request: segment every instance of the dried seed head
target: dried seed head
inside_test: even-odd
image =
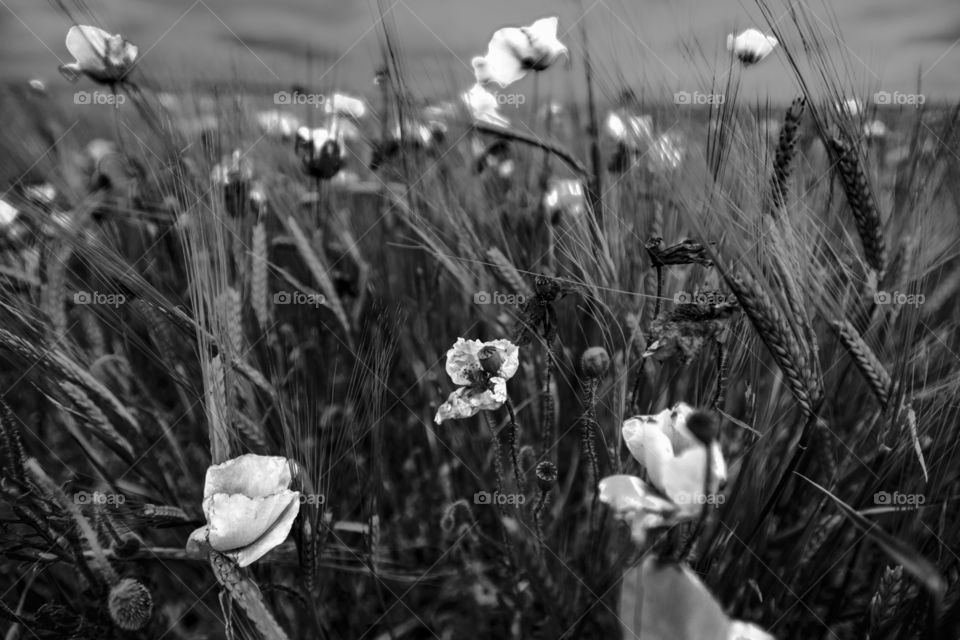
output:
[[[718,437],[719,427],[716,419],[713,413],[706,411],[696,410],[687,417],[687,427],[692,434],[699,440],[708,446]]]
[[[608,370],[610,365],[610,358],[608,352],[602,347],[597,346],[588,348],[583,352],[581,360],[581,369],[587,378],[602,378]]]
[[[540,490],[544,492],[548,492],[556,482],[558,477],[558,473],[556,465],[548,461],[543,461],[536,466],[536,474]]]
[[[141,582],[131,578],[124,578],[118,582],[111,588],[108,598],[108,608],[110,616],[116,625],[122,629],[132,631],[141,629],[146,625],[152,613],[153,604],[150,592]]]
[[[481,366],[484,371],[492,375],[498,375],[502,366],[503,362],[502,356],[497,348],[492,346],[486,346],[481,349],[478,354],[478,358]]]

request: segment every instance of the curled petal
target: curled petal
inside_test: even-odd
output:
[[[484,344],[477,340],[466,340],[459,337],[457,341],[447,353],[446,372],[454,383],[461,386],[471,385],[474,381],[473,375],[480,370],[478,354]]]
[[[209,522],[208,537],[210,546],[219,551],[228,552],[240,550],[262,540],[275,541],[273,547],[283,541],[289,531],[289,522],[283,530],[285,521],[293,522],[286,511],[291,510],[295,516],[299,509],[299,492],[285,490],[273,495],[259,498],[252,498],[237,494],[216,494],[204,500],[204,510]],[[268,548],[258,555],[265,554]]]
[[[470,387],[462,387],[450,394],[447,401],[440,406],[434,421],[438,424],[450,419],[459,419],[471,417],[483,410],[496,410],[507,400],[506,381],[501,378],[491,378],[492,389],[481,390]]]
[[[674,458],[674,450],[669,438],[665,433],[661,425],[661,421],[664,416],[664,411],[659,414],[635,417],[624,422],[622,429],[622,434],[630,452],[646,469],[652,483],[662,491],[664,487],[664,475],[667,465]]]
[[[732,620],[728,629],[727,636],[727,640],[775,640],[775,637],[754,624],[745,622],[738,620]]]
[[[290,501],[281,514],[262,536],[247,546],[230,554],[237,562],[240,567],[245,567],[259,559],[274,548],[284,542],[288,535],[298,514],[300,505],[299,493],[296,493],[296,497]]]
[[[252,454],[246,454],[217,465],[210,466],[207,470],[204,491],[204,503],[209,497],[219,494],[241,494],[248,498],[259,498],[276,494],[289,488],[292,479],[289,460],[281,456],[267,456]]]
[[[633,541],[639,546],[645,545],[648,530],[674,524],[679,511],[673,503],[658,496],[652,488],[639,478],[627,475],[614,475],[602,479],[599,484],[599,499],[613,509],[617,517],[629,524]]]

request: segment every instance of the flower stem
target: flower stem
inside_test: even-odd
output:
[[[519,428],[517,424],[515,412],[511,402],[508,397],[505,403],[510,418],[509,427],[510,449],[511,461],[513,465],[517,492],[521,494],[524,492],[524,484],[519,461]]]

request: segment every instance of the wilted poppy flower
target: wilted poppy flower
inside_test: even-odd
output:
[[[291,463],[284,457],[247,454],[207,468],[202,508],[208,524],[191,533],[187,545],[188,552],[200,552],[204,544],[235,559],[241,568],[257,560],[285,540],[299,511],[299,492],[290,490],[291,478]]]
[[[120,35],[111,35],[105,31],[94,26],[74,25],[68,32],[65,43],[68,50],[75,58],[75,62],[65,64],[60,67],[61,72],[72,81],[76,81],[82,73],[95,81],[104,84],[114,84],[123,80],[132,69],[138,55],[138,48]]]
[[[300,126],[300,121],[297,116],[288,112],[277,110],[268,110],[256,113],[256,121],[260,129],[265,135],[277,137],[286,140],[290,138],[296,133]]]
[[[508,126],[509,120],[499,113],[499,104],[495,95],[484,88],[481,84],[477,83],[461,96],[464,103],[467,107],[472,118],[478,121],[485,122],[501,126]]]
[[[485,56],[473,58],[472,63],[478,83],[497,82],[501,87],[505,87],[520,79],[529,71],[543,71],[556,61],[561,55],[568,56],[568,49],[557,38],[558,17],[541,18],[528,27],[514,27],[502,28],[494,33],[488,45],[488,50]]]
[[[439,408],[435,418],[437,425],[448,419],[458,419],[470,417],[483,410],[496,410],[507,400],[506,383],[516,372],[519,366],[519,348],[511,342],[503,339],[486,342],[459,338],[453,347],[447,351],[446,372],[458,387]]]
[[[548,184],[548,188],[544,196],[543,202],[544,210],[552,220],[558,214],[563,213],[576,217],[583,215],[586,210],[586,202],[584,189],[582,181],[578,179],[561,179],[551,178]]]
[[[622,434],[630,452],[645,468],[652,484],[678,507],[680,513],[687,516],[697,515],[708,496],[703,495],[706,488],[710,495],[719,488],[719,484],[726,479],[726,465],[718,442],[714,440],[710,443],[711,473],[709,488],[705,481],[707,447],[687,428],[688,420],[696,409],[682,402],[655,415],[638,416],[625,421],[622,428]]]
[[[756,29],[750,28],[737,35],[731,34],[727,35],[727,50],[732,52],[746,65],[758,63],[770,54],[779,42],[775,37],[766,35]]]

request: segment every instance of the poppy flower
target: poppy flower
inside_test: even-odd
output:
[[[300,155],[304,170],[310,176],[325,180],[333,178],[340,170],[344,156],[343,136],[332,129],[300,127],[297,132],[295,146]]]
[[[551,178],[543,199],[544,210],[552,221],[559,214],[564,213],[573,217],[580,217],[586,210],[586,201],[584,187],[582,181],[578,179],[561,179]]]
[[[568,56],[568,49],[557,38],[558,17],[550,17],[538,20],[529,26],[502,28],[494,33],[489,43],[486,55],[473,58],[472,63],[478,83],[483,84],[495,82],[504,88],[525,76],[528,71],[544,71],[561,56]]]
[[[202,507],[208,524],[191,533],[187,545],[188,552],[200,552],[204,544],[235,559],[240,567],[248,566],[285,540],[299,511],[301,493],[290,490],[291,479],[291,461],[284,457],[246,454],[217,465],[209,466],[206,474]]]
[[[72,82],[76,81],[80,75],[85,75],[102,84],[114,84],[124,80],[134,66],[139,52],[138,48],[118,34],[112,35],[105,31],[94,26],[74,25],[68,32],[65,43],[68,50],[76,61],[60,66],[61,73]]]
[[[705,480],[707,447],[688,429],[688,420],[696,409],[682,402],[657,414],[635,417],[623,422],[622,433],[630,453],[646,468],[651,483],[664,495],[677,505],[681,513],[688,516],[697,516],[705,499],[704,493],[705,487],[711,495],[726,478],[726,465],[718,442],[714,439],[709,446],[712,458],[710,482],[707,488]]]
[[[342,115],[357,119],[363,118],[367,111],[366,103],[362,99],[339,93],[335,93],[324,101],[324,112],[330,115]]]
[[[448,419],[460,419],[470,417],[483,410],[496,410],[507,400],[506,382],[516,373],[519,366],[519,348],[508,340],[501,339],[488,342],[459,338],[455,344],[447,353],[446,370],[452,381],[459,386],[439,408],[435,418],[437,425]]]
[[[744,65],[756,64],[768,56],[778,44],[777,38],[766,35],[756,29],[750,28],[737,35],[731,34],[727,35],[727,50],[733,52]]]
[[[460,97],[467,107],[471,117],[475,120],[501,126],[508,126],[510,121],[499,113],[499,104],[496,96],[492,93],[486,90],[481,84],[478,83],[473,86]]]

